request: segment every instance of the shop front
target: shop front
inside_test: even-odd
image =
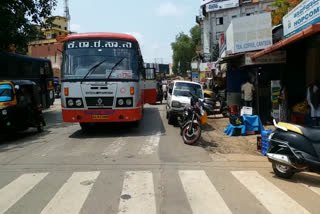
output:
[[[262,51],[256,53],[251,56],[252,61],[258,61],[259,59],[267,54],[273,53],[276,51],[282,50],[286,52],[286,65],[279,80],[281,83],[281,92],[279,95],[280,101],[286,103],[286,105],[279,105],[280,119],[286,121],[299,124],[308,125],[312,123],[311,118],[309,104],[308,106],[307,92],[310,85],[317,82],[320,82],[320,24],[314,24],[299,32],[285,39]]]
[[[275,84],[279,85],[279,81],[285,69],[286,53],[283,51],[278,51],[265,56],[256,61],[251,61],[251,56],[257,52],[244,53],[232,56],[225,57],[222,62],[227,63],[227,82],[226,86],[227,94],[227,102],[229,106],[237,107],[236,108],[239,113],[241,107],[245,105],[241,92],[242,85],[249,81],[254,85],[253,102],[253,114],[259,115],[260,118],[263,124],[271,123],[273,118],[278,117],[278,113],[274,111],[276,104],[276,100],[272,100],[272,90]],[[279,86],[278,89],[280,91]]]

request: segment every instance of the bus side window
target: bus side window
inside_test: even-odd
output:
[[[33,69],[32,67],[33,72],[36,77],[40,77],[40,63],[38,61],[34,61],[32,65]]]
[[[1,77],[6,76],[4,75],[8,74],[8,63],[7,59],[4,59],[4,57],[1,57],[0,60],[0,73]]]
[[[8,63],[8,72],[10,73],[10,77],[11,77],[15,78],[19,76],[18,68],[19,69],[21,69],[21,62],[19,61],[9,60]]]
[[[34,76],[32,70],[32,62],[28,61],[24,61],[26,62],[22,62],[22,71],[23,77],[29,78],[33,78]]]
[[[47,62],[44,64],[45,70],[46,75],[51,75],[49,76],[53,75],[53,73],[51,69],[50,64]]]

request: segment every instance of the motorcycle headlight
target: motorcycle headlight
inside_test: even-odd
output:
[[[123,99],[119,99],[118,101],[118,105],[121,106],[124,104],[124,100]]]
[[[127,106],[131,106],[132,104],[132,100],[130,99],[126,99],[126,104]]]
[[[77,99],[75,102],[76,106],[80,107],[81,105],[82,107],[82,100],[81,99]]]
[[[71,99],[69,99],[67,103],[68,105],[68,106],[72,107],[74,105],[74,101]]]
[[[2,111],[2,115],[6,116],[7,114],[7,110],[5,109],[3,110]]]
[[[180,102],[176,101],[172,101],[172,107],[179,108],[181,106]]]

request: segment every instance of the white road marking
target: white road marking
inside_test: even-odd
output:
[[[301,184],[312,191],[320,196],[320,187],[311,186],[306,184]]]
[[[262,176],[258,172],[254,171],[233,171],[232,174],[252,193],[262,204],[270,213],[285,213],[296,214],[309,213],[309,212],[277,187]]]
[[[105,150],[102,155],[107,157],[108,156],[113,156],[117,155],[120,151],[126,144],[127,143],[124,139],[124,138],[121,137],[119,138],[109,145]]]
[[[48,204],[42,211],[41,214],[62,214],[79,213],[85,201],[93,186],[95,181],[101,172],[93,171],[95,172],[75,172],[68,180],[60,189]]]
[[[146,141],[142,146],[139,152],[139,155],[151,155],[156,152],[157,148],[159,147],[160,137],[161,133],[159,132],[149,137]]]
[[[0,214],[4,213],[13,205],[19,200],[33,188],[46,176],[49,174],[47,173],[38,173],[34,174],[24,174],[22,175],[0,190]]]
[[[232,213],[216,189],[209,179],[204,171],[200,170],[193,171],[193,170],[188,171],[179,171],[179,175],[185,192],[190,205],[193,212],[193,214],[205,214],[220,213],[227,214]]]
[[[119,213],[134,214],[156,214],[156,206],[153,179],[152,172],[148,171],[128,171],[125,175],[121,197],[120,196]]]

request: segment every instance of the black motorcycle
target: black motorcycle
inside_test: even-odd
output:
[[[269,138],[270,144],[267,155],[269,161],[272,162],[273,171],[279,177],[288,179],[292,177],[295,173],[305,171],[315,172],[320,174],[320,128],[315,128],[307,127],[285,123],[279,123],[277,124],[274,120],[274,123],[276,130],[270,134]]]
[[[222,114],[224,118],[229,116],[229,110],[227,104],[225,100],[220,94],[216,94],[214,99],[210,98],[204,98],[204,101],[203,106],[206,111],[209,114],[207,115]]]
[[[203,108],[203,104],[197,97],[192,95],[191,100],[191,105],[186,106],[181,117],[178,117],[178,121],[180,128],[180,133],[183,139],[184,143],[191,145],[192,144],[196,143],[201,136],[201,120],[205,113]]]

